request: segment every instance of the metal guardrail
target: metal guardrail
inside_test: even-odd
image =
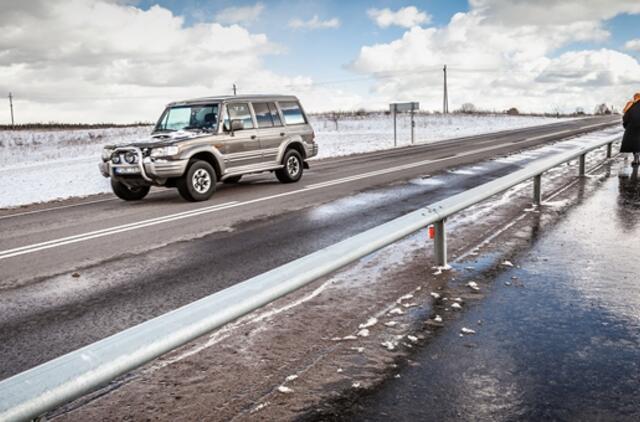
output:
[[[580,159],[579,171],[582,176],[585,171],[585,157],[588,152],[607,145],[607,157],[611,157],[612,145],[620,136],[616,135],[600,141],[591,143],[575,150],[533,162],[521,170],[453,196],[398,218],[216,293],[11,377],[0,383],[0,421],[26,420],[31,419],[107,384],[115,378],[199,337],[343,267],[369,254],[393,243],[434,223],[436,229],[435,246],[437,265],[447,265],[445,223],[447,217],[530,179],[534,178],[534,203],[541,203],[541,176],[545,171],[576,158]]]

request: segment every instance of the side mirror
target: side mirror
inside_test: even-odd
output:
[[[230,123],[231,128],[231,132],[234,132],[238,130],[242,130],[244,129],[244,125],[241,119],[232,119]]]

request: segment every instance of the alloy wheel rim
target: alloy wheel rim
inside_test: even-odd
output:
[[[192,177],[192,184],[195,191],[201,194],[206,193],[210,189],[211,183],[211,176],[206,170],[202,169],[198,169],[194,173]]]
[[[300,166],[298,159],[294,156],[290,156],[287,162],[287,170],[290,176],[294,177],[298,174]]]

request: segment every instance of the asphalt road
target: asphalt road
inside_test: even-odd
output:
[[[604,123],[617,122],[617,118],[595,118],[453,140],[330,160],[314,161],[300,183],[289,185],[280,184],[270,174],[251,176],[237,186],[222,186],[211,201],[203,203],[184,203],[173,190],[158,190],[140,203],[125,203],[109,195],[30,209],[0,211],[0,326],[0,380],[16,373],[212,293],[451,194],[480,184],[513,171],[514,165],[494,165],[477,175],[449,177],[447,185],[437,187],[405,183],[409,179],[435,174],[449,168],[480,161],[599,128]]]

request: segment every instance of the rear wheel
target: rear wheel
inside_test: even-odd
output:
[[[293,149],[286,150],[283,161],[284,168],[276,170],[276,176],[281,183],[290,183],[297,182],[302,177],[303,169],[303,161],[299,152]]]
[[[177,180],[176,185],[181,196],[188,201],[204,201],[209,199],[215,191],[217,181],[215,171],[208,162],[200,160],[193,160],[189,165],[187,170],[183,177]]]
[[[223,181],[223,183],[228,184],[235,184],[239,182],[241,180],[242,176],[243,175],[237,175],[239,176],[234,176],[226,178]]]
[[[140,200],[144,198],[148,193],[150,189],[150,186],[129,187],[126,185],[116,180],[111,179],[111,183],[112,189],[116,196],[123,200],[130,201]]]

